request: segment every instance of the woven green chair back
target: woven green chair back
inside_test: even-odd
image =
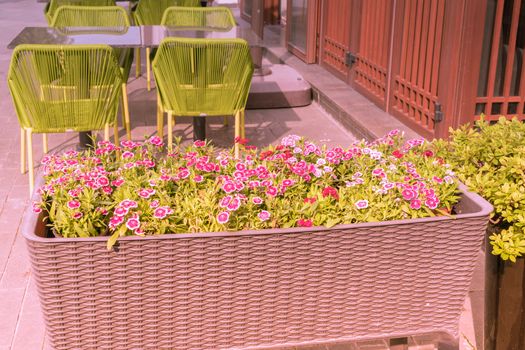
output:
[[[125,8],[118,6],[61,6],[55,13],[51,26],[54,27],[105,27],[126,28],[130,26],[130,20]]]
[[[137,25],[160,25],[165,10],[170,7],[177,6],[200,7],[200,0],[140,0],[134,13],[135,20]]]
[[[112,48],[106,45],[20,45],[14,50],[8,75],[8,83],[21,127],[32,128],[34,132],[43,133],[98,130],[103,129],[106,123],[114,123],[116,119],[122,81],[122,77],[118,63]]]
[[[226,7],[169,7],[164,13],[161,23],[161,25],[177,27],[202,27],[219,30],[228,30],[232,28],[236,25],[233,15],[230,9]]]
[[[51,25],[56,11],[59,7],[68,5],[79,6],[116,6],[115,0],[51,0],[47,6],[45,10],[45,15],[49,25]]]
[[[100,33],[125,34],[130,26],[130,19],[128,14],[124,8],[119,6],[74,6],[66,5],[59,8],[55,13],[51,26],[56,27],[68,34],[90,34],[95,32]],[[123,76],[127,82],[133,59],[133,50],[130,48],[115,48],[115,53],[122,68]],[[88,31],[81,30],[84,27],[90,27]]]
[[[192,116],[217,115],[232,115],[245,108],[253,72],[253,66],[247,41],[240,39],[206,39],[166,38],[161,43],[153,63],[153,69],[162,104],[166,110],[170,110],[176,115]]]

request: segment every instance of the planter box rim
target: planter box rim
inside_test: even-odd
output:
[[[322,226],[282,228],[254,230],[228,231],[193,233],[152,235],[143,237],[139,236],[129,236],[119,237],[118,241],[139,240],[143,240],[203,238],[247,236],[245,235],[260,236],[278,234],[300,234],[306,232],[310,233],[331,230],[341,230],[349,228],[358,228],[396,226],[418,223],[430,222],[483,216],[491,213],[493,209],[492,205],[476,193],[468,191],[464,184],[459,183],[459,187],[462,197],[478,207],[474,211],[447,216],[440,216],[411,219],[406,219],[348,224],[341,224],[328,228]],[[37,236],[34,229],[40,216],[35,214],[29,205],[24,215],[21,227],[22,233],[27,240],[36,241],[42,243],[76,242],[87,241],[107,241],[108,236],[61,238],[54,237],[50,238]],[[35,192],[32,200],[38,200],[40,196]]]

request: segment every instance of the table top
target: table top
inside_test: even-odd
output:
[[[21,44],[61,44],[65,45],[74,44],[107,44],[114,47],[125,48],[158,47],[163,38],[168,37],[205,38],[211,39],[218,38],[241,38],[247,41],[251,47],[263,46],[262,41],[252,29],[238,26],[234,27],[229,30],[220,30],[212,28],[178,27],[152,26],[132,26],[130,27],[67,27],[61,28],[39,27],[26,27],[9,43],[7,47],[12,49]]]

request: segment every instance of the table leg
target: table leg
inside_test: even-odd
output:
[[[206,136],[206,122],[205,117],[193,117],[193,137],[194,141],[199,140],[205,140]]]

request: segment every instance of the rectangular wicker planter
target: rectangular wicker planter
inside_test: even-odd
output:
[[[262,348],[274,346],[389,337],[442,331],[457,339],[459,316],[470,282],[477,254],[483,239],[491,206],[479,196],[464,191],[455,216],[335,226],[329,229],[323,227],[282,229],[247,232],[164,235],[156,237],[128,237],[120,239],[117,251],[107,251],[105,237],[82,239],[44,238],[42,219],[28,210],[23,228],[38,289],[49,338],[56,349],[199,349]]]

